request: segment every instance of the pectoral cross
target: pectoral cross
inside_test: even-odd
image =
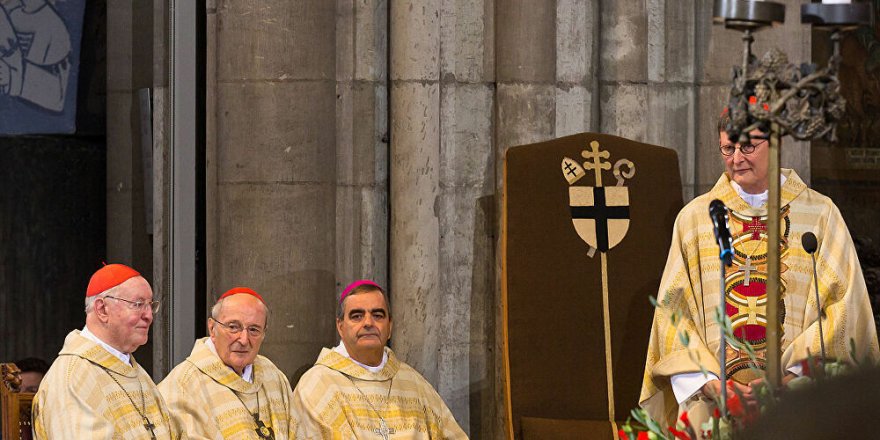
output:
[[[384,419],[380,419],[380,428],[373,429],[373,432],[381,436],[385,440],[389,440],[389,435],[395,433],[394,429],[388,427]]]
[[[150,432],[150,434],[151,440],[156,440],[157,438],[155,435],[154,428],[155,430],[155,425],[151,423],[149,419],[145,417],[144,418],[144,428]]]
[[[254,413],[254,419],[257,426],[255,430],[258,435],[261,439],[268,440],[275,440],[274,431],[271,427],[267,427],[262,420],[259,420],[259,417]]]
[[[751,258],[750,256],[745,259],[745,265],[739,266],[739,270],[741,270],[745,272],[744,282],[743,285],[748,286],[750,285],[750,281],[751,271],[757,269],[757,267],[751,265]]]

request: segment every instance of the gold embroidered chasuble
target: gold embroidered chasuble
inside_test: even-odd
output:
[[[172,417],[186,434],[188,439],[259,439],[256,423],[252,415],[256,410],[259,401],[259,419],[274,431],[275,440],[294,439],[297,425],[291,418],[291,400],[292,390],[286,375],[264,356],[256,356],[253,366],[253,384],[245,381],[221,360],[204,342],[209,338],[203,338],[196,341],[189,357],[173,369],[158,386],[167,404]]]
[[[326,348],[322,350],[315,365],[303,375],[294,391],[294,411],[301,424],[302,438],[317,439],[382,439],[383,420],[388,429],[387,435],[389,439],[467,439],[466,435],[459,426],[440,396],[424,378],[410,366],[398,360],[392,351],[385,347],[388,359],[384,368],[375,374],[335,351]]]
[[[127,365],[96,343],[80,335],[79,330],[73,330],[66,338],[62,349],[41,383],[33,403],[33,414],[35,438],[56,440],[73,439],[151,439],[151,434],[139,412],[145,414],[152,426],[156,439],[175,439],[180,438],[178,429],[172,423],[163,400],[151,378],[131,357],[132,365]]]
[[[757,353],[759,369],[765,369],[766,331],[767,207],[753,208],[738,195],[725,173],[708,193],[696,198],[681,210],[675,222],[671,247],[662,279],[648,349],[640,403],[660,423],[673,424],[679,408],[670,385],[670,377],[684,373],[701,372],[700,366],[719,376],[720,328],[714,316],[720,300],[718,292],[720,281],[719,251],[708,212],[709,201],[719,198],[731,211],[729,225],[734,244],[734,263],[725,270],[725,307],[735,337],[752,344]],[[812,355],[820,355],[820,346],[811,257],[803,249],[800,236],[811,230],[818,238],[817,264],[820,299],[824,311],[823,328],[827,357],[851,362],[849,340],[855,341],[857,361],[880,359],[875,327],[865,283],[852,240],[838,209],[828,197],[808,188],[793,170],[783,169],[786,180],[781,189],[780,249],[781,253],[781,366],[786,370]],[[755,377],[748,356],[728,344],[726,370],[730,378],[746,383]],[[685,332],[690,344],[685,346],[681,334]]]

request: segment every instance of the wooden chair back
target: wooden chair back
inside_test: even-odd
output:
[[[3,440],[32,440],[32,420],[31,416],[34,393],[20,392],[22,382],[20,369],[13,363],[1,363],[0,368],[0,417],[0,432]]]

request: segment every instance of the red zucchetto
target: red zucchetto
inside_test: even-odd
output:
[[[129,279],[140,275],[140,273],[125,265],[121,264],[110,264],[104,266],[93,274],[88,284],[86,297],[95,296],[111,288],[118,286]]]
[[[235,287],[230,289],[218,298],[218,302],[229,296],[240,294],[247,294],[255,297],[265,304],[265,302],[262,297],[262,296],[252,289],[245,287]]]

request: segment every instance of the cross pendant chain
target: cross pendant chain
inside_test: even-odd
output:
[[[389,434],[394,434],[395,430],[388,427],[384,419],[380,419],[380,428],[374,429],[373,432],[380,436],[385,440],[389,440]]]
[[[129,393],[114,376],[109,369],[102,367],[108,375],[120,388],[129,400],[135,410],[142,418],[144,422],[143,427],[144,425],[145,430],[149,431],[151,440],[157,440],[154,430],[156,426],[152,423],[146,415],[148,411],[146,405],[146,400],[141,383],[139,381],[138,383],[141,396],[141,400],[143,411],[136,405],[133,398]]]

